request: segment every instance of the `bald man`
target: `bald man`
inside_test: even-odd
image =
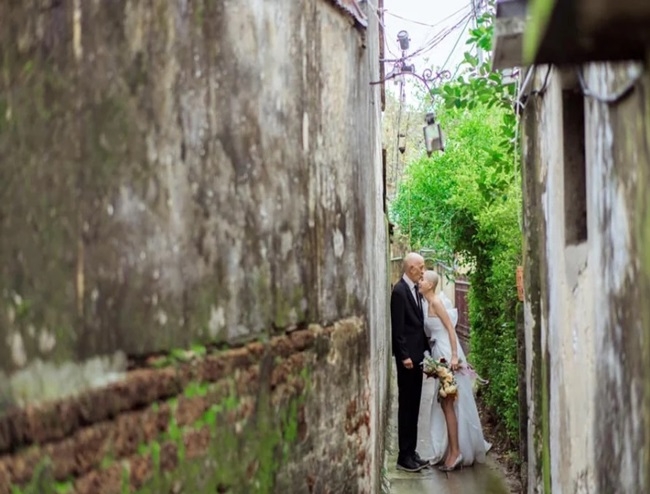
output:
[[[422,298],[418,290],[419,283],[422,279],[425,268],[424,258],[416,253],[408,253],[403,260],[403,276],[393,289],[391,297],[391,317],[393,353],[396,359],[398,388],[398,435],[399,449],[397,468],[405,471],[416,472],[427,466],[427,462],[422,459],[416,451],[419,409],[422,390],[423,375],[420,364],[423,360],[425,351],[429,349],[427,338],[424,329],[424,316]]]

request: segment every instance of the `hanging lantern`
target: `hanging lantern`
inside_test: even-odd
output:
[[[425,118],[426,125],[423,128],[425,144],[428,156],[430,156],[435,151],[444,151],[444,147],[443,136],[439,125],[435,121],[434,113],[428,113]]]
[[[406,140],[405,142],[406,135],[402,133],[398,133],[398,148],[401,154],[404,154],[406,147]]]

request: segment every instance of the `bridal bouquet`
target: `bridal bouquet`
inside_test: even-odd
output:
[[[433,377],[438,379],[440,383],[438,394],[439,394],[439,398],[452,397],[456,398],[458,391],[457,383],[454,376],[454,372],[451,370],[450,365],[444,357],[436,360],[427,352],[424,357],[422,365],[423,371],[428,377]]]

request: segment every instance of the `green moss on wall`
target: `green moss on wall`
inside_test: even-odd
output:
[[[551,465],[550,442],[550,418],[549,374],[548,363],[546,358],[542,358],[541,369],[542,369],[541,402],[541,426],[541,437],[538,436],[541,444],[541,470],[544,489],[544,493],[551,494]]]
[[[266,493],[273,491],[276,473],[291,457],[294,445],[299,441],[300,419],[300,409],[309,393],[311,376],[310,371],[304,368],[294,377],[302,381],[303,394],[288,396],[278,408],[272,404],[272,395],[269,387],[265,386],[258,396],[253,415],[237,424],[232,421],[242,403],[233,381],[229,382],[230,393],[212,404],[195,423],[185,427],[178,426],[174,413],[178,406],[178,398],[166,400],[172,412],[167,429],[151,442],[138,444],[137,455],[151,458],[154,475],[137,492],[141,494],[157,494],[164,492],[181,492],[189,494],[204,492],[220,492],[228,488],[235,488],[235,492]],[[72,492],[73,480],[53,481],[51,460],[45,457],[37,467],[31,481],[25,486],[12,486],[12,494],[61,494]],[[189,433],[209,430],[210,442],[208,449],[200,458],[186,459],[186,442]],[[176,445],[178,468],[164,472],[161,460],[162,444],[171,443]],[[185,389],[183,394],[188,397],[204,396],[223,383],[211,384],[200,382],[191,382]],[[108,469],[118,461],[110,451],[99,464],[99,469]],[[122,493],[131,493],[131,473],[125,465]]]
[[[51,463],[50,458],[45,458],[36,466],[31,482],[24,486],[11,486],[11,494],[71,494],[73,491],[73,480],[55,481],[52,476]]]
[[[197,25],[200,26],[203,24],[205,15],[205,5],[203,0],[199,0],[194,2],[193,7],[194,20]]]
[[[288,327],[304,320],[305,316],[302,305],[304,294],[302,287],[296,287],[291,293],[285,294],[281,292],[276,292],[276,303],[274,319],[274,327],[284,329]]]
[[[178,443],[180,465],[176,470],[163,472],[160,468],[160,462],[154,461],[155,474],[137,494],[156,494],[169,491],[174,486],[181,487],[183,493],[222,492],[234,488],[236,492],[264,493],[273,492],[276,472],[290,459],[292,447],[299,439],[299,410],[306,397],[306,393],[289,398],[278,410],[271,405],[271,395],[267,389],[258,395],[254,415],[241,425],[241,433],[237,427],[228,421],[228,414],[237,409],[240,403],[233,389],[232,394],[219,402],[212,405],[195,424],[175,433],[176,427],[171,423],[165,438]],[[186,460],[181,452],[184,434],[192,429],[200,430],[206,427],[210,429],[210,444],[207,452],[201,458]],[[304,369],[300,376],[308,390],[309,384],[309,372]],[[148,448],[156,447],[149,444]]]

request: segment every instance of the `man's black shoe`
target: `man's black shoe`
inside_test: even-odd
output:
[[[397,469],[409,472],[418,472],[426,466],[418,463],[412,458],[409,457],[397,462]]]
[[[414,462],[425,467],[429,465],[429,463],[427,460],[423,460],[419,455],[417,452],[415,452],[413,458]]]

